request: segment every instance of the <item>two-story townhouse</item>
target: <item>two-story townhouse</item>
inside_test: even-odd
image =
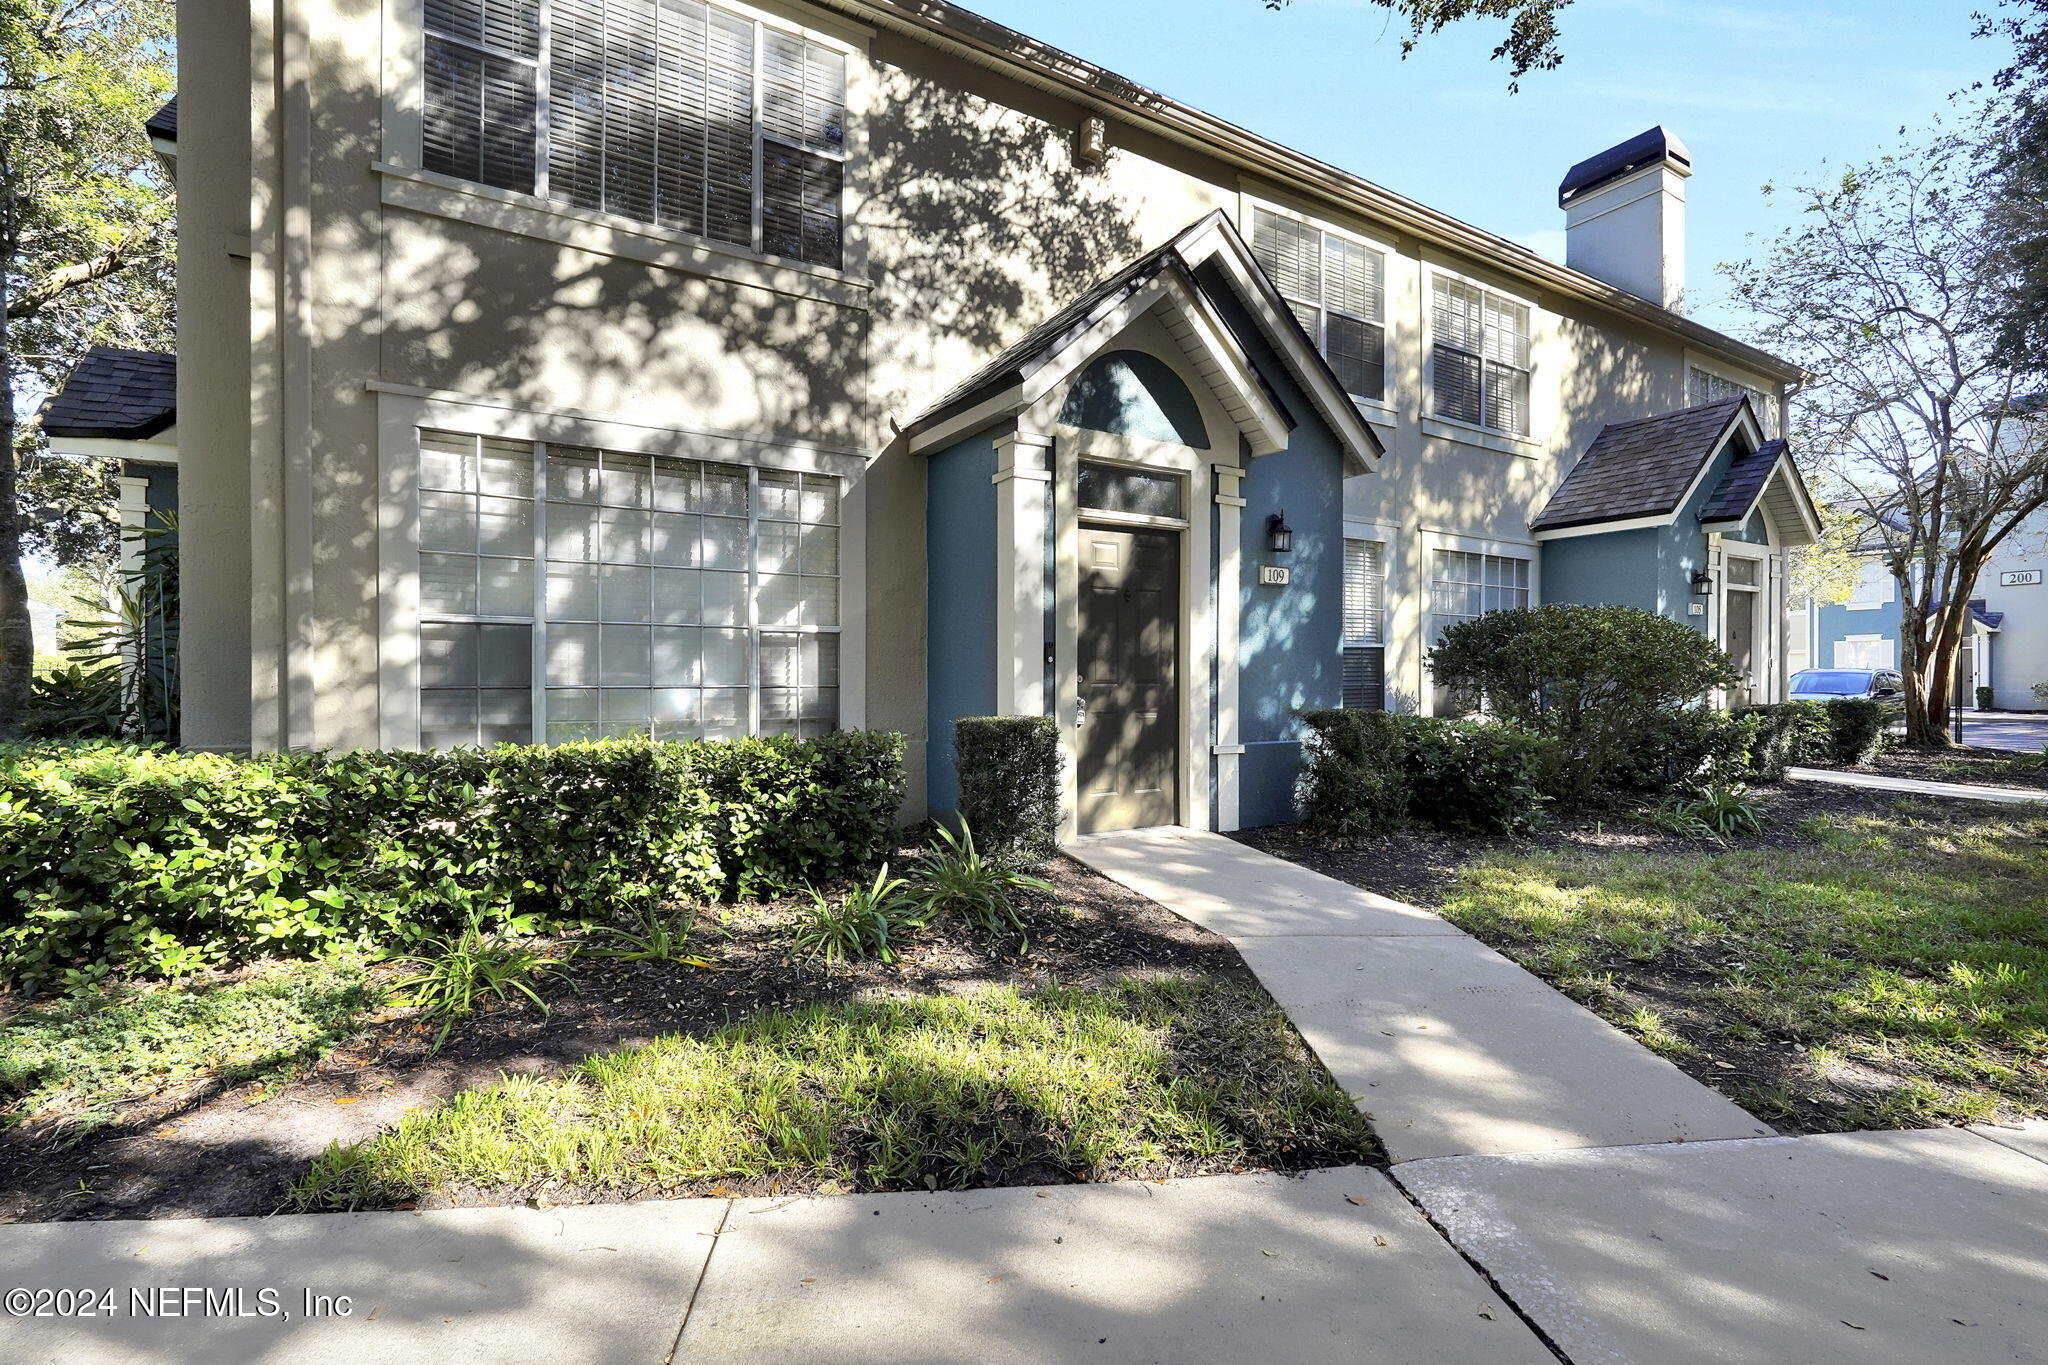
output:
[[[1988,689],[1993,710],[2039,710],[2044,702],[2034,687],[2048,682],[2048,539],[2048,514],[2037,514],[2021,524],[1983,566],[1969,601],[1970,617],[1953,671],[1953,705],[1977,710],[1982,689]],[[1826,603],[1808,597],[1794,602],[1789,635],[1795,666],[1822,669],[1899,669],[1904,611],[1897,582],[1883,561],[1874,554],[1858,557],[1859,581],[1846,600]]]
[[[1302,707],[1433,705],[1422,656],[1448,623],[1544,600],[1634,602],[1698,626],[1745,660],[1755,696],[1784,685],[1783,553],[1812,535],[1812,509],[1773,430],[1793,367],[1682,315],[1686,150],[1659,128],[1572,168],[1561,188],[1570,264],[1561,265],[950,5],[919,0],[265,0],[248,7],[182,2],[176,119],[155,129],[176,161],[181,221],[177,416],[187,743],[233,750],[892,728],[910,737],[913,815],[953,803],[952,720],[967,713],[1050,713],[1066,738],[1072,830],[1166,823],[1225,829],[1290,818]]]

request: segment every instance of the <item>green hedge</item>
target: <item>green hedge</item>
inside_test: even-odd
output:
[[[1484,723],[1347,710],[1315,710],[1301,715],[1306,728],[1304,764],[1296,795],[1305,823],[1318,834],[1349,838],[1390,828],[1406,816],[1440,828],[1501,833],[1524,833],[1539,824],[1547,798],[1543,790],[1555,781],[1558,743],[1507,723]]]
[[[1001,855],[1015,854],[1036,862],[1056,853],[1060,811],[1061,759],[1057,726],[1051,718],[1040,716],[964,717],[955,723],[956,767],[960,791],[959,814],[967,822],[981,851]]]
[[[1297,787],[1297,804],[1307,830],[1327,838],[1346,839],[1378,833],[1400,824],[1408,812],[1409,793],[1403,765],[1405,747],[1394,717],[1382,713],[1341,709],[1323,709],[1304,712],[1304,759]]]
[[[94,974],[116,967],[168,975],[269,953],[309,954],[344,945],[398,950],[479,913],[492,921],[536,923],[601,917],[648,901],[776,894],[803,882],[835,879],[888,856],[903,785],[900,736],[850,733],[807,742],[783,738],[689,745],[628,741],[430,753],[283,754],[244,759],[118,745],[0,749],[0,978],[31,986],[74,969]]]

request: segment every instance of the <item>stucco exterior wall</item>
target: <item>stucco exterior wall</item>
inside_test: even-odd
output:
[[[1071,152],[1083,107],[994,70],[782,0],[761,5],[866,52],[851,64],[848,131],[854,159],[846,272],[786,268],[634,225],[442,182],[418,171],[418,0],[267,0],[239,13],[185,0],[181,41],[181,425],[189,435],[185,491],[190,599],[218,605],[188,623],[187,717],[194,743],[348,747],[378,743],[380,658],[393,646],[379,612],[379,582],[406,571],[406,552],[379,541],[380,396],[399,393],[635,423],[655,446],[733,432],[863,458],[868,469],[847,505],[864,518],[864,611],[847,626],[865,633],[862,724],[905,732],[914,756],[927,742],[927,467],[894,432],[973,369],[1105,274],[1217,207],[1241,214],[1248,196],[1290,198],[1220,159],[1115,119],[1102,165],[1084,166]],[[1342,507],[1313,507],[1290,487],[1283,456],[1257,462],[1245,488],[1284,497],[1297,530],[1297,595],[1336,612],[1343,516],[1383,522],[1389,530],[1389,686],[1419,696],[1428,586],[1425,532],[1527,542],[1527,523],[1602,423],[1684,405],[1685,348],[1676,336],[1537,290],[1478,259],[1453,259],[1364,217],[1316,210],[1389,246],[1390,409],[1379,428],[1389,450],[1378,474],[1349,483]],[[1534,303],[1534,441],[1509,452],[1424,434],[1424,280],[1447,267]],[[1247,716],[1316,690],[1276,674],[1263,694],[1247,675]],[[1335,633],[1300,666],[1336,676]],[[223,244],[248,233],[251,266]]]

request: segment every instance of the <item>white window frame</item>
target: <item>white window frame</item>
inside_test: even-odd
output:
[[[1897,579],[1890,573],[1889,567],[1880,560],[1872,560],[1859,570],[1859,580],[1857,588],[1843,605],[1848,611],[1880,611],[1897,601],[1898,589]],[[1862,576],[1874,570],[1883,595],[1874,599],[1868,599],[1857,596],[1863,588]]]
[[[858,210],[864,196],[868,159],[866,110],[874,106],[875,81],[866,56],[875,30],[837,16],[807,15],[803,24],[739,0],[715,0],[723,10],[841,52],[847,57],[845,172],[841,198],[842,262],[838,268],[775,256],[614,213],[429,172],[423,168],[425,35],[424,0],[383,0],[383,146],[371,169],[381,180],[383,205],[470,223],[571,248],[860,309],[870,308],[867,245]],[[756,80],[757,122],[760,85]]]
[[[1508,454],[1534,457],[1542,450],[1546,433],[1553,426],[1552,407],[1543,393],[1544,369],[1540,362],[1543,312],[1534,299],[1434,261],[1424,260],[1421,267],[1419,306],[1421,337],[1421,425],[1423,434]],[[1529,316],[1530,376],[1530,428],[1527,436],[1436,414],[1435,379],[1434,293],[1438,277],[1471,286],[1528,309]]]
[[[1874,669],[1882,671],[1898,671],[1897,641],[1883,634],[1844,635],[1834,641],[1830,653],[1832,662],[1825,664],[1815,663],[1813,667],[1823,669]],[[1882,646],[1886,648],[1886,661],[1878,663],[1857,662],[1853,663],[1838,662],[1841,648],[1846,645],[1859,647]]]
[[[515,406],[378,384],[378,490],[379,742],[382,747],[413,750],[420,745],[420,623],[425,616],[420,605],[418,485],[422,430],[739,465],[749,469],[750,501],[761,470],[814,474],[840,479],[839,606],[840,668],[838,729],[858,730],[866,721],[865,459],[856,453],[799,444],[775,444],[735,433],[653,428],[619,419]],[[749,591],[749,733],[758,733],[759,678],[758,638],[764,628],[753,620],[753,593]],[[541,688],[545,557],[536,560],[535,685]],[[545,737],[545,700],[536,699],[533,733]],[[539,536],[545,535],[545,516],[537,518]]]
[[[1683,379],[1685,407],[1696,406],[1692,393],[1692,371],[1697,370],[1743,389],[1764,400],[1757,416],[1764,440],[1776,439],[1783,434],[1782,400],[1775,392],[1772,384],[1758,375],[1738,369],[1707,353],[1688,348],[1683,353],[1685,372]]]
[[[1381,293],[1381,317],[1367,320],[1381,328],[1381,349],[1382,395],[1378,398],[1354,394],[1346,394],[1367,420],[1384,425],[1394,424],[1396,408],[1390,396],[1399,382],[1393,321],[1394,267],[1400,255],[1393,245],[1352,229],[1337,226],[1279,202],[1244,191],[1240,197],[1239,222],[1246,244],[1255,248],[1256,211],[1264,211],[1374,253],[1380,257]],[[1311,338],[1326,357],[1328,303],[1320,300],[1316,304],[1323,334]]]
[[[1387,695],[1387,564],[1389,541],[1382,535],[1353,534],[1352,526],[1347,525],[1344,537],[1344,601],[1341,615],[1348,618],[1351,587],[1350,548],[1353,543],[1372,546],[1376,551],[1377,586],[1374,595],[1373,613],[1376,617],[1369,635],[1361,636],[1340,633],[1340,686],[1343,661],[1354,651],[1376,650],[1379,654],[1381,709],[1385,710]]]

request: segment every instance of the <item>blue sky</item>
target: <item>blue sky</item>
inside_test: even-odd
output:
[[[1688,283],[1692,313],[1716,326],[1730,325],[1712,266],[1750,254],[1748,235],[1784,222],[1786,211],[1767,209],[1759,186],[1791,183],[1877,150],[1904,125],[1921,123],[1947,107],[1950,94],[1985,78],[1999,66],[2003,48],[1971,37],[1973,12],[1992,0],[1581,0],[1562,11],[1564,66],[1526,77],[1520,94],[1507,94],[1507,69],[1488,59],[1501,28],[1484,20],[1447,29],[1401,61],[1402,25],[1369,0],[1300,0],[1278,14],[1251,0],[966,0],[969,7],[1156,89],[1561,260],[1563,214],[1556,208],[1555,186],[1569,164],[1660,122],[1687,142],[1698,164],[1689,188]]]

